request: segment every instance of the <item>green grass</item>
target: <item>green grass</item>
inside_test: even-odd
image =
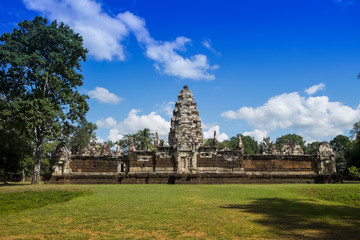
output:
[[[360,233],[360,208],[359,203],[360,185],[356,184],[328,185],[298,184],[275,184],[273,185],[70,185],[12,186],[0,187],[0,194],[29,195],[34,196],[44,194],[52,195],[58,192],[82,193],[82,195],[71,199],[67,197],[56,197],[59,201],[37,208],[31,208],[18,212],[8,212],[0,216],[0,239],[341,239],[359,239]]]
[[[53,204],[69,201],[74,198],[86,195],[90,193],[87,191],[70,191],[66,190],[60,191],[56,191],[52,190],[48,191],[36,191],[26,190],[28,191],[20,192],[0,193],[0,215],[13,213],[23,211],[23,210],[40,208],[48,205]]]

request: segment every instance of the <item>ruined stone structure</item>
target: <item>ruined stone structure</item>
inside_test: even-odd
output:
[[[260,154],[244,155],[244,148],[241,137],[239,136],[237,150],[219,150],[215,131],[213,146],[207,147],[203,146],[203,138],[199,113],[194,97],[186,85],[181,91],[175,104],[169,135],[169,147],[159,146],[159,138],[156,132],[154,140],[154,150],[135,150],[133,139],[131,139],[128,154],[122,154],[118,146],[114,155],[108,148],[102,149],[94,142],[87,146],[77,155],[71,155],[66,148],[60,148],[58,153],[53,175],[50,181],[52,183],[190,183],[243,183],[266,182],[270,183],[281,182],[338,182],[339,178],[336,173],[334,152],[329,143],[325,142],[320,146],[317,155],[305,155],[300,146],[284,145],[280,152],[275,146]]]

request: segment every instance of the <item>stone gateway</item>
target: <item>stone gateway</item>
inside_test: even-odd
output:
[[[169,136],[169,147],[159,146],[159,138],[156,132],[154,142],[155,150],[136,150],[133,143],[130,144],[128,154],[123,154],[118,147],[114,155],[107,147],[101,150],[95,142],[91,143],[76,155],[71,155],[66,147],[61,147],[56,155],[52,176],[48,183],[141,183],[173,183],[189,184],[208,183],[212,184],[233,183],[326,183],[339,182],[341,178],[336,174],[335,155],[329,143],[323,142],[316,155],[306,155],[299,146],[285,145],[280,151],[274,147],[267,152],[260,154],[245,155],[241,137],[238,138],[238,150],[219,150],[215,132],[213,146],[203,146],[203,137],[198,109],[192,93],[186,85],[179,93],[173,114]]]

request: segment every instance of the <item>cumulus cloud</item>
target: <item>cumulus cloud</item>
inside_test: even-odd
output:
[[[353,124],[360,118],[360,105],[356,108],[352,108],[339,102],[331,102],[327,96],[309,97],[300,96],[298,92],[286,93],[271,98],[263,105],[255,108],[251,107],[242,107],[236,111],[231,110],[222,113],[221,116],[229,119],[242,119],[247,121],[249,125],[253,127],[253,131],[246,133],[258,139],[270,132],[279,129],[291,129],[299,132],[307,138],[318,139],[323,139],[335,136],[339,134],[343,134],[345,130],[351,129]]]
[[[227,134],[223,132],[224,133],[220,133],[220,126],[218,125],[206,126],[208,125],[203,124],[203,129],[207,130],[208,131],[203,131],[203,137],[204,139],[213,138],[214,136],[214,131],[216,131],[217,139],[220,143],[221,142],[225,140],[228,140],[229,138]]]
[[[23,0],[28,9],[40,12],[47,17],[52,20],[56,19],[67,24],[83,36],[85,47],[89,49],[89,54],[100,60],[124,60],[125,58],[123,46],[121,43],[129,33],[128,29],[120,20],[105,13],[101,7],[101,4],[94,1],[88,0]]]
[[[305,90],[305,91],[308,95],[312,95],[318,92],[318,91],[325,90],[326,87],[324,83],[321,83],[317,85],[314,85],[306,89]]]
[[[185,58],[178,53],[178,51],[186,51],[186,44],[190,43],[191,39],[182,36],[177,38],[173,41],[157,41],[152,38],[145,26],[146,26],[145,20],[127,11],[127,12],[118,14],[117,17],[123,21],[124,23],[135,36],[137,38],[138,42],[144,45],[146,50],[144,54],[155,62],[154,67],[162,73],[179,77],[183,79],[186,78],[196,80],[214,80],[215,76],[207,72],[214,68],[210,65],[206,55],[200,54],[195,55],[189,58]]]
[[[116,126],[113,126],[110,130],[109,135],[107,138],[108,140],[115,141],[119,140],[126,134],[132,134],[134,133],[145,128],[151,129],[149,130],[154,133],[157,131],[160,136],[164,138],[168,135],[170,128],[170,122],[161,117],[158,113],[152,112],[148,114],[140,115],[140,110],[132,109],[125,120],[117,122]],[[105,122],[105,120],[100,120],[96,122],[98,123],[99,121]],[[112,122],[112,120],[109,121]]]
[[[168,117],[172,117],[173,115],[173,111],[175,107],[175,103],[174,101],[170,101],[168,102],[164,101],[161,105],[158,105],[158,109],[157,112],[160,113],[165,113]]]
[[[97,121],[96,120],[96,125],[101,128],[112,128],[116,126],[117,124],[116,120],[114,118],[110,117],[109,117],[105,119],[101,119]]]
[[[106,89],[101,87],[96,87],[95,89],[88,92],[88,96],[89,94],[90,98],[94,98],[101,102],[101,103],[105,103],[116,104],[123,100],[121,98],[110,92]]]
[[[253,137],[256,141],[261,142],[265,136],[266,137],[268,135],[268,131],[267,130],[263,130],[255,129],[254,131],[250,131],[246,132],[243,133],[244,136],[249,136]]]
[[[182,36],[177,38],[173,41],[158,41],[152,38],[149,32],[146,28],[146,23],[144,19],[128,11],[120,13],[116,16],[111,16],[102,9],[101,4],[93,0],[23,0],[28,9],[38,11],[47,17],[52,20],[56,19],[67,24],[78,32],[83,36],[85,45],[89,50],[89,54],[100,60],[125,60],[124,48],[122,41],[127,38],[130,32],[134,34],[138,42],[145,47],[145,55],[149,58],[154,61],[154,67],[161,73],[185,79],[202,80],[212,80],[216,77],[210,71],[219,67],[217,65],[211,66],[206,55],[199,54],[189,57],[183,57],[178,53],[186,50],[186,45],[190,43],[191,39]]]

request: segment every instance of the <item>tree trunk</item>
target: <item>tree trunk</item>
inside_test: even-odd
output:
[[[32,179],[32,184],[40,184],[41,178],[40,174],[41,164],[42,145],[41,143],[38,143],[36,148],[35,157],[34,169]]]
[[[21,176],[22,180],[22,184],[26,183],[25,182],[25,172],[23,168],[22,170]]]

